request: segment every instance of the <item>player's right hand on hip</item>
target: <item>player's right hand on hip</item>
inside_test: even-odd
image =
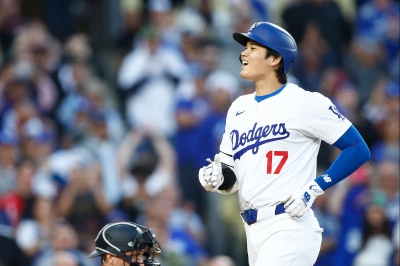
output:
[[[202,167],[199,171],[199,180],[201,184],[205,189],[206,190],[210,192],[214,192],[217,191],[219,186],[223,183],[224,179],[223,175],[222,174],[222,169],[220,161],[220,155],[216,154],[213,162],[212,160],[208,158],[207,161],[211,163],[207,166]]]
[[[299,218],[303,216],[311,207],[316,197],[324,193],[324,192],[315,181],[312,181],[300,188],[295,191],[294,192],[287,201],[282,202],[286,202],[284,206],[285,210],[291,217],[295,217]]]

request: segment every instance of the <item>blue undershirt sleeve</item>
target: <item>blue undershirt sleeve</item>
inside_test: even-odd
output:
[[[367,161],[370,157],[370,153],[369,149],[367,145],[355,127],[352,125],[333,145],[343,151],[340,154],[328,169],[320,176],[315,179],[315,181],[324,191],[342,180],[347,177],[351,174]]]

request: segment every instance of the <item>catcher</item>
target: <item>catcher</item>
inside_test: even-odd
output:
[[[162,264],[154,259],[155,253],[161,253],[161,249],[153,230],[132,222],[118,222],[108,224],[100,230],[95,240],[96,246],[94,251],[88,256],[91,258],[101,256],[101,266],[123,266],[127,265],[132,266],[159,266]]]

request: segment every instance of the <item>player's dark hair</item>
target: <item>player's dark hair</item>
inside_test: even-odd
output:
[[[278,66],[278,68],[275,72],[279,82],[282,84],[286,84],[287,82],[287,77],[285,73],[284,72],[284,64],[283,57],[277,52],[268,48],[267,47],[266,58],[267,58],[271,56],[275,57],[273,58],[277,58],[281,57],[281,60]]]

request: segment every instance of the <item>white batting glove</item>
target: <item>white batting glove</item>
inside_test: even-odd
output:
[[[296,190],[291,196],[284,206],[285,210],[291,217],[295,217],[299,218],[303,216],[311,207],[316,197],[324,193],[324,192],[316,182],[313,181]]]
[[[199,180],[201,184],[205,189],[206,190],[210,192],[214,192],[217,191],[219,186],[223,183],[224,179],[223,175],[222,174],[222,169],[220,161],[220,155],[216,154],[213,162],[212,160],[208,158],[207,161],[211,163],[207,166],[202,167],[199,171]]]

